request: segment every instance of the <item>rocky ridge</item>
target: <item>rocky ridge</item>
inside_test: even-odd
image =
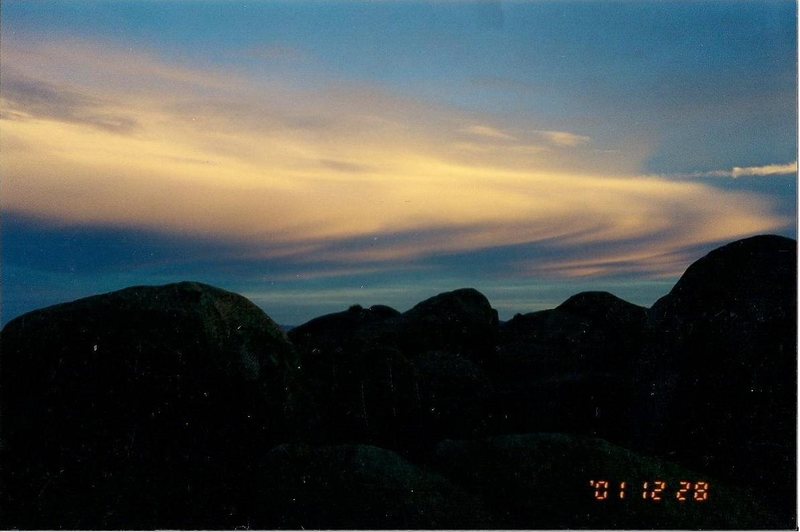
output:
[[[198,283],[131,288],[33,312],[11,321],[0,334],[0,404],[2,415],[3,528],[422,528],[795,527],[796,241],[776,236],[760,236],[728,244],[692,264],[670,293],[647,310],[604,292],[582,292],[552,310],[519,315],[502,324],[486,298],[472,288],[437,295],[402,313],[386,306],[352,307],[283,332],[264,312],[241,296]],[[702,475],[713,479],[721,498],[719,504],[685,512],[677,506],[598,509],[585,485],[589,473],[636,477]]]

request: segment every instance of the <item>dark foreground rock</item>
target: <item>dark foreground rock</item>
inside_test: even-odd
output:
[[[491,377],[496,389],[497,418],[501,424],[500,432],[524,432],[539,430],[593,434],[624,442],[633,439],[637,431],[635,408],[641,385],[638,366],[649,340],[646,309],[627,302],[607,292],[583,292],[570,298],[555,309],[517,315],[501,327],[496,362],[492,367]]]
[[[663,449],[686,460],[690,464],[728,479],[752,483],[771,495],[772,500],[787,509],[795,506],[796,480],[797,356],[796,241],[778,236],[760,236],[735,242],[713,251],[690,266],[669,294],[657,302],[649,311],[657,333],[648,378],[653,382],[652,441],[659,441]]]
[[[597,528],[647,529],[651,528],[686,529],[773,528],[786,525],[775,514],[757,502],[752,491],[730,486],[660,459],[637,454],[600,439],[548,433],[544,434],[510,435],[469,441],[444,441],[437,448],[434,462],[438,471],[452,482],[482,499],[492,519],[486,528]],[[708,501],[696,503],[693,492],[688,492],[684,503],[677,500],[677,489],[681,480],[694,483],[701,480],[709,484]],[[642,498],[644,481],[655,487],[655,481],[666,482],[659,501]],[[594,499],[595,489],[588,484],[593,480],[609,481],[608,499],[601,501]],[[620,482],[626,482],[625,499],[619,498]]]
[[[362,442],[398,449],[415,450],[430,446],[443,437],[468,437],[487,432],[491,421],[489,408],[490,386],[481,364],[494,355],[498,323],[497,314],[483,295],[471,288],[438,294],[402,314],[386,306],[363,307],[355,305],[346,311],[319,317],[290,331],[289,336],[297,348],[303,380],[314,401],[313,410],[320,412],[319,421],[314,430],[307,431],[309,441]]]
[[[155,287],[137,287],[32,312],[9,323],[2,333],[2,371],[0,391],[3,421],[3,527],[48,528],[204,528],[234,524],[249,478],[249,460],[259,448],[285,437],[284,409],[287,401],[287,369],[293,358],[291,346],[263,311],[240,296],[195,282]]]
[[[648,310],[601,291],[577,294],[555,309],[520,315],[501,325],[485,296],[470,288],[442,293],[403,313],[385,306],[359,307],[315,319],[284,334],[259,308],[240,296],[197,283],[133,288],[33,312],[10,322],[0,334],[0,481],[0,525],[6,528],[300,528],[612,528],[794,528],[796,524],[796,241],[766,235],[735,242],[695,262],[670,293]],[[711,482],[713,497],[707,504],[684,504],[675,499],[639,506],[616,499],[600,505],[590,496],[589,480],[605,480],[640,486],[644,482]]]
[[[401,341],[405,349],[411,354],[422,354],[433,351],[446,351],[477,362],[482,362],[492,354],[496,341],[498,322],[497,311],[493,309],[484,295],[473,289],[461,289],[455,291],[443,293],[422,302],[403,314]]]
[[[289,336],[297,348],[301,376],[310,394],[306,409],[315,413],[308,415],[316,421],[304,431],[307,441],[324,442],[360,442],[395,447],[414,440],[417,419],[421,408],[417,375],[414,366],[401,351],[398,344],[398,321],[400,313],[388,307],[363,308],[356,305],[344,312],[319,317],[290,331]]]
[[[275,447],[257,464],[259,481],[253,488],[262,504],[254,513],[251,525],[256,528],[322,529],[376,529],[475,528],[480,528],[489,521],[481,500],[434,472],[412,464],[391,451],[365,445],[313,446],[295,444]]]

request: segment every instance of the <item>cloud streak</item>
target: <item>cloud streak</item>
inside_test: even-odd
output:
[[[355,265],[397,263],[506,246],[556,242],[562,258],[521,260],[516,266],[523,275],[548,272],[564,276],[607,275],[624,267],[646,276],[674,273],[676,263],[662,257],[694,245],[776,230],[790,222],[774,213],[768,199],[695,183],[620,173],[613,164],[585,170],[594,150],[582,148],[591,138],[562,131],[536,130],[530,140],[447,109],[416,102],[366,86],[330,86],[314,89],[175,67],[152,57],[133,55],[124,60],[130,71],[113,66],[125,53],[94,46],[44,45],[23,51],[6,46],[2,52],[8,69],[0,95],[3,101],[3,209],[68,223],[144,229],[231,242],[248,259],[282,258],[300,265],[325,262],[332,271],[352,272]],[[771,169],[739,168],[740,175],[771,175],[787,164]],[[81,86],[73,80],[96,65],[109,65],[105,77],[95,69]],[[592,244],[597,255],[587,259],[574,253]],[[463,133],[469,134],[474,150],[463,150]]]
[[[472,125],[464,128],[464,131],[469,134],[479,137],[483,137],[491,139],[508,140],[512,141],[517,140],[514,136],[499,129],[490,126],[482,125]]]
[[[734,167],[730,173],[731,177],[735,178],[747,176],[763,176],[786,175],[797,173],[798,168],[796,160],[795,162],[786,164],[773,164],[755,167]]]
[[[734,167],[728,170],[717,170],[684,174],[677,174],[672,177],[686,178],[690,179],[697,178],[730,178],[737,179],[743,177],[761,177],[786,176],[796,174],[798,170],[798,164],[797,161],[784,164],[770,164],[761,166],[739,167]]]
[[[551,144],[558,147],[573,147],[588,143],[592,140],[590,137],[563,131],[556,131],[538,130],[534,132],[542,138]]]
[[[5,115],[5,119],[16,120],[36,119],[53,120],[88,125],[107,131],[117,133],[129,133],[136,129],[137,123],[134,118],[106,110],[107,103],[99,99],[72,91],[65,87],[59,87],[45,81],[32,79],[6,71],[2,95],[6,109],[13,109],[17,111]]]

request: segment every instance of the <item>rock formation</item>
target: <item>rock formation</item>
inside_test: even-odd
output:
[[[0,334],[0,384],[2,480],[0,523],[5,528],[596,528],[791,528],[796,526],[796,241],[780,237],[760,236],[728,244],[692,264],[670,293],[647,310],[602,291],[575,295],[554,309],[519,315],[502,324],[484,295],[470,288],[439,294],[402,313],[385,306],[353,307],[290,329],[287,336],[262,310],[240,296],[198,283],[132,288],[39,310],[12,320]],[[593,477],[639,482],[659,479],[713,479],[714,505],[620,503],[598,506],[586,484]]]
[[[1,384],[5,494],[12,499],[4,505],[5,527],[64,528],[157,528],[225,526],[227,517],[235,518],[242,491],[248,482],[250,457],[265,446],[285,439],[286,421],[283,414],[289,394],[288,369],[294,363],[291,345],[263,311],[241,296],[196,283],[183,283],[158,287],[134,287],[33,312],[10,322],[2,331],[2,373]]]

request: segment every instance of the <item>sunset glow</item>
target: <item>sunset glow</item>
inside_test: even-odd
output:
[[[405,305],[406,298],[386,295],[471,285],[496,297],[502,310],[530,311],[555,302],[536,288],[559,280],[565,296],[575,292],[575,278],[613,292],[622,278],[630,283],[617,294],[648,306],[666,280],[674,281],[690,262],[719,243],[765,232],[795,236],[796,144],[794,4],[790,3],[710,4],[491,3],[503,16],[504,26],[486,29],[473,4],[331,3],[311,20],[283,26],[273,20],[301,16],[318,4],[255,3],[252,14],[236,3],[207,4],[194,12],[191,3],[55,3],[54,13],[37,18],[50,4],[4,3],[0,143],[3,184],[5,321],[28,308],[126,285],[197,279],[249,293],[279,322],[298,323],[340,303],[323,299],[290,310],[282,302],[287,292],[354,289],[351,303]],[[576,13],[575,28],[588,24],[594,10],[618,10],[641,21],[644,30],[626,30],[642,37],[661,15],[694,21],[678,35],[644,44],[653,72],[636,74],[639,60],[598,41],[594,65],[579,53],[590,53],[568,34],[524,38],[559,13]],[[717,37],[702,32],[725,15],[751,17],[753,28],[778,33],[754,50],[742,50],[739,34]],[[681,78],[659,87],[652,80],[711,61],[720,66],[688,85]],[[391,31],[417,36],[413,46],[376,38],[390,11],[406,13],[407,20],[389,24]],[[174,35],[152,40],[160,16],[173,17],[186,15]],[[734,64],[745,77],[739,88],[717,91],[717,103],[706,103],[731,74],[723,65]],[[528,286],[528,303],[502,301],[503,288],[519,282]],[[261,29],[226,38],[248,15],[266,21]],[[343,17],[367,25],[347,38],[332,26]],[[758,53],[774,65],[767,78],[762,71],[743,72]],[[475,74],[494,53],[508,52],[482,79]],[[149,249],[154,237],[183,242],[170,251]],[[67,240],[53,247],[58,231],[104,237]],[[331,49],[354,59],[348,66],[323,52],[327,38]],[[564,64],[541,56],[564,42]],[[130,260],[106,262],[106,245]],[[560,73],[579,64],[586,70],[579,76]],[[680,43],[690,35],[700,40],[692,50]],[[457,48],[480,49],[473,62]],[[102,15],[91,25],[82,18],[93,10]],[[78,254],[97,259],[70,266]],[[449,75],[434,71],[439,63],[451,65]],[[207,38],[184,32],[193,24]],[[671,50],[673,63],[656,59]],[[209,54],[194,49],[201,41]]]

